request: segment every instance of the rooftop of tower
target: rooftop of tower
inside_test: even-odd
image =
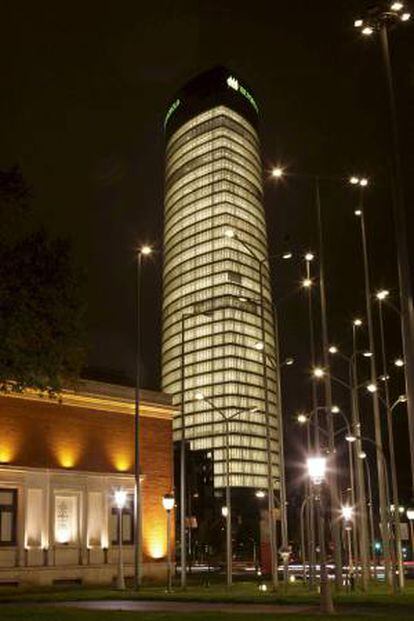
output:
[[[178,127],[196,115],[218,105],[225,105],[244,116],[256,128],[258,124],[258,106],[253,92],[248,85],[231,70],[223,66],[216,66],[194,77],[181,88],[172,99],[167,109],[164,121],[164,126],[167,140]]]

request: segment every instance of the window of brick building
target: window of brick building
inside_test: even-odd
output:
[[[0,546],[15,546],[17,542],[17,489],[0,489]]]

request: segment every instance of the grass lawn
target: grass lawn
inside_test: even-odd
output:
[[[276,619],[276,614],[241,614],[209,612],[196,613],[148,613],[105,611],[92,611],[72,610],[51,607],[47,608],[41,605],[11,606],[2,606],[0,614],[1,621],[131,621],[139,619],[139,621],[256,621],[260,618],[264,621],[270,621]],[[340,618],[355,621],[390,621],[395,618],[401,621],[413,621],[413,611],[398,611],[389,609],[387,613],[368,611],[348,613],[340,611],[335,616],[324,616],[323,619],[332,620]],[[301,615],[277,614],[277,621],[293,621],[299,617],[301,621],[321,621],[321,616],[317,614],[313,615],[305,614]]]
[[[275,619],[275,614],[252,613],[210,612],[185,613],[181,612],[146,612],[100,611],[60,608],[59,602],[66,601],[107,600],[130,599],[223,602],[246,602],[314,605],[318,603],[319,597],[317,593],[310,593],[300,585],[290,585],[286,593],[281,586],[280,592],[259,592],[256,583],[237,583],[229,590],[223,585],[214,585],[210,587],[190,586],[184,592],[178,588],[169,595],[162,587],[146,586],[138,593],[131,590],[121,592],[107,588],[73,587],[16,588],[10,587],[0,587],[0,621],[129,621],[133,619],[141,621],[255,621],[262,617],[264,621]],[[410,582],[405,593],[393,596],[385,585],[374,586],[369,593],[350,593],[342,592],[334,597],[339,615],[327,619],[342,618],[356,620],[389,621],[394,618],[403,621],[412,621],[414,617],[414,582]],[[300,615],[294,614],[277,614],[278,621],[292,621],[299,616],[302,621],[316,621],[321,615],[305,613]],[[42,602],[56,602],[56,607],[42,605]]]
[[[58,586],[42,587],[0,587],[0,602],[53,602],[70,601],[133,599],[158,600],[224,602],[242,602],[296,604],[316,604],[319,600],[319,595],[315,592],[310,592],[300,584],[292,585],[285,591],[281,585],[278,592],[272,592],[269,587],[268,592],[259,592],[257,584],[251,582],[237,582],[228,590],[224,584],[214,584],[209,587],[189,586],[184,592],[177,586],[172,593],[167,593],[163,587],[157,586],[144,586],[139,592],[129,589],[120,592],[109,587],[79,587],[75,586],[67,587]],[[351,604],[358,607],[383,606],[414,607],[414,581],[408,582],[404,593],[393,596],[386,585],[374,585],[368,593],[342,591],[338,595],[334,593],[335,601],[342,605]]]

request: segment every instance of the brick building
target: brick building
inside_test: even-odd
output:
[[[84,583],[111,583],[115,575],[118,555],[118,513],[114,505],[114,491],[120,488],[128,492],[128,500],[123,516],[123,539],[126,576],[133,574],[134,533],[133,529],[134,451],[134,389],[98,382],[82,381],[76,391],[64,391],[57,401],[30,391],[20,395],[12,393],[0,396],[0,582],[27,582],[45,584],[62,581],[80,581]],[[165,573],[167,545],[166,534],[167,520],[161,497],[173,489],[172,446],[172,408],[170,398],[165,394],[143,390],[141,406],[142,535],[143,561],[143,576],[159,578]]]

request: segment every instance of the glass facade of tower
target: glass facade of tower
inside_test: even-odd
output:
[[[244,115],[226,105],[215,105],[188,118],[171,133],[167,142],[166,163],[163,295],[163,329],[162,362],[163,390],[175,396],[175,403],[184,408],[185,434],[192,450],[208,450],[214,462],[214,486],[221,489],[225,484],[226,418],[233,417],[229,424],[230,464],[230,483],[232,487],[267,488],[267,446],[263,365],[262,352],[256,347],[262,342],[259,261],[263,259],[265,335],[273,477],[278,487],[278,438],[277,391],[275,368],[276,360],[270,286],[268,274],[266,228],[262,199],[262,169],[257,131]],[[181,437],[181,412],[174,421],[175,440]],[[233,239],[225,235],[230,229],[238,233]],[[208,400],[196,400],[196,393],[202,393]]]

